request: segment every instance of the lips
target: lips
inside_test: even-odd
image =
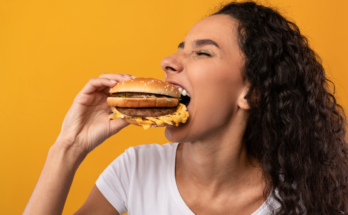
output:
[[[191,99],[191,97],[188,91],[183,87],[177,83],[169,81],[167,82],[170,83],[173,85],[180,91],[181,95],[180,99],[181,99],[180,103],[184,104],[187,108],[189,106]]]
[[[186,96],[190,97],[190,96],[186,89],[185,89],[179,85],[175,84],[173,84],[180,92],[182,96]]]

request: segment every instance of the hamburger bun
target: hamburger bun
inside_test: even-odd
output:
[[[123,120],[129,123],[137,126],[142,126],[140,125],[134,120],[126,118],[123,118]],[[164,123],[163,125],[159,126],[155,124],[151,125],[152,129],[154,127],[159,127],[172,126],[170,124]]]
[[[179,90],[174,86],[171,84],[158,79],[148,78],[136,78],[134,79],[129,79],[121,82],[109,90],[109,93],[131,92],[144,93],[155,94],[168,96],[178,98],[180,98],[181,94]]]

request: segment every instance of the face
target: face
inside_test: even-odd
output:
[[[238,42],[237,22],[227,15],[215,15],[202,20],[193,26],[178,48],[177,52],[162,60],[161,65],[165,73],[165,77],[166,81],[181,87],[187,91],[190,96],[190,101],[188,108],[190,116],[186,124],[182,124],[178,127],[167,127],[165,134],[167,139],[173,142],[190,142],[202,140],[218,135],[227,130],[233,124],[237,111],[248,108],[245,101],[244,96],[247,90],[241,75],[241,70],[244,64],[243,55],[238,46]]]

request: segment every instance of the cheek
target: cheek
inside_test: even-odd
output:
[[[225,91],[231,90],[231,87],[240,87],[242,84],[241,72],[240,67],[240,63],[238,59],[231,59],[231,60],[215,58],[216,59],[204,59],[193,62],[187,66],[188,75],[190,79],[193,83],[192,82],[194,88],[202,86],[210,86],[214,87],[214,89],[218,90],[225,89]]]
[[[231,107],[235,106],[240,93],[243,88],[243,84],[241,76],[240,71],[237,66],[235,68],[229,64],[225,64],[214,61],[210,63],[202,64],[190,70],[195,72],[190,73],[190,79],[193,87],[195,99],[194,99],[198,106],[194,108],[205,110],[203,111],[213,108],[219,112],[221,112],[226,106]]]
[[[194,91],[194,98],[192,118],[193,119],[192,123],[193,129],[199,133],[210,131],[210,129],[221,128],[221,126],[225,126],[230,121],[237,109],[237,101],[243,88],[243,84],[240,72],[238,65],[234,68],[230,65],[220,65],[212,63],[200,67],[200,69],[191,74],[191,81]]]

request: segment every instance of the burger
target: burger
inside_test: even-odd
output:
[[[185,105],[180,103],[181,92],[173,85],[158,79],[148,78],[137,78],[133,79],[130,79],[120,82],[109,90],[110,95],[107,99],[108,106],[111,107],[112,113],[109,117],[111,119],[121,118],[127,122],[132,124],[141,126],[146,130],[151,127],[176,126],[187,121],[189,114]]]

